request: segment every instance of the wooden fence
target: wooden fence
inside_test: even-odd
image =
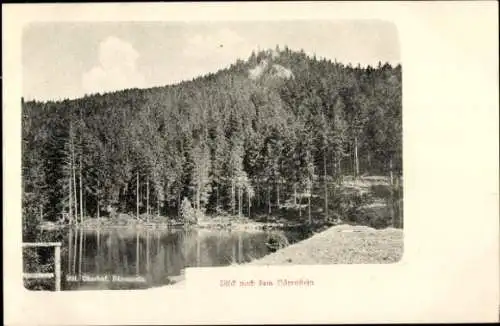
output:
[[[54,247],[54,273],[23,273],[23,279],[50,279],[54,278],[55,284],[55,291],[61,291],[61,242],[41,242],[39,243],[22,243],[23,250],[25,248],[48,247]]]

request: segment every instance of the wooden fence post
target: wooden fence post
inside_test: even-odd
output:
[[[60,291],[61,289],[61,249],[60,244],[58,244],[54,246],[55,260],[55,291]]]

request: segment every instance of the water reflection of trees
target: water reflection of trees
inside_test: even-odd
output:
[[[224,266],[233,263],[244,263],[263,256],[270,251],[266,245],[271,233],[257,232],[238,232],[195,230],[172,230],[168,231],[150,230],[99,230],[93,231],[69,230],[64,244],[68,249],[64,272],[80,278],[84,275],[104,275],[137,276],[144,277],[149,285],[165,284],[169,282],[168,277],[180,275],[186,267],[195,267]]]

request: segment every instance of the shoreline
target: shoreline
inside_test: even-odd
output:
[[[100,222],[85,224],[57,224],[50,222],[43,224],[39,224],[38,229],[45,231],[53,231],[72,228],[78,230],[90,231],[97,230],[110,230],[119,229],[124,230],[128,229],[133,230],[142,230],[146,229],[160,230],[185,229],[208,230],[246,231],[258,231],[281,230],[291,229],[308,225],[308,222],[298,223],[282,223],[276,222],[242,221],[218,222],[215,217],[213,221],[203,221],[198,224],[188,225],[178,223],[140,222],[136,222],[125,224]],[[325,224],[317,223],[312,226],[319,227]]]

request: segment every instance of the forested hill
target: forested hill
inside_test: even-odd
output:
[[[181,202],[186,196],[199,210],[235,212],[250,206],[256,210],[280,198],[280,184],[282,201],[287,200],[287,191],[305,192],[311,184],[334,182],[338,176],[363,174],[388,175],[391,169],[395,174],[401,171],[402,133],[401,66],[393,67],[387,63],[365,68],[348,66],[328,60],[307,56],[303,51],[297,52],[279,48],[251,54],[247,61],[239,60],[226,69],[175,85],[145,89],[133,89],[57,102],[23,102],[23,204],[25,216],[42,216],[47,220],[56,220],[64,213],[74,216],[94,217],[108,214],[110,207],[124,213],[176,215]]]

